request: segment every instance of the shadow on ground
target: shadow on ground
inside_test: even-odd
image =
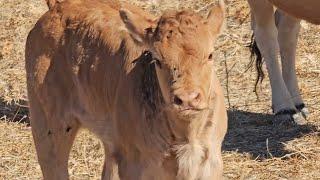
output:
[[[25,100],[21,100],[17,102],[12,102],[10,103],[6,102],[2,99],[0,99],[0,120],[4,120],[22,123],[26,123],[29,124],[29,119],[27,102]]]
[[[294,125],[289,123],[285,124],[281,124],[275,123],[275,119],[273,115],[269,114],[248,112],[237,110],[228,110],[229,125],[228,130],[223,146],[223,151],[236,151],[240,153],[249,153],[253,159],[264,159],[272,157],[281,157],[289,153],[285,148],[283,143],[285,143],[293,139],[301,137],[306,134],[318,131],[316,127],[311,125]]]

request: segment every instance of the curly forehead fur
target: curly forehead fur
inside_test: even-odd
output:
[[[163,14],[160,21],[160,25],[167,23],[168,23],[172,26],[174,22],[175,23],[180,26],[180,30],[185,31],[183,30],[188,30],[192,29],[200,24],[204,24],[201,22],[203,21],[202,17],[189,10],[186,10],[178,12],[176,11],[168,11]],[[171,22],[172,24],[170,24]]]
[[[165,37],[170,38],[172,34],[188,35],[192,35],[193,36],[204,24],[203,18],[199,15],[193,12],[194,11],[185,10],[180,12],[174,11],[168,11],[163,14],[160,19],[158,23],[158,25],[154,35],[157,39],[157,40],[161,40]]]
[[[210,29],[206,23],[206,19],[192,11],[188,10],[178,12],[176,11],[168,11],[163,14],[158,22],[157,27],[153,35],[153,43],[155,50],[162,60],[167,61],[164,63],[171,65],[175,64],[181,66],[186,63],[187,64],[193,60],[204,61],[209,54],[211,50],[211,39]]]

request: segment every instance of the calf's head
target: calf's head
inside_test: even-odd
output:
[[[214,41],[222,29],[224,18],[224,7],[220,5],[212,8],[208,17],[203,17],[192,11],[173,11],[164,13],[160,18],[152,18],[136,14],[126,9],[120,9],[120,15],[128,32],[137,44],[146,46],[148,51],[152,52],[153,61],[156,67],[156,72],[161,91],[166,104],[170,105],[171,108],[181,113],[195,113],[208,108],[208,104],[213,86],[213,50]]]

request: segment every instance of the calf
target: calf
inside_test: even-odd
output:
[[[105,161],[103,169],[102,179],[146,180],[157,179],[161,180],[179,179],[183,180],[210,179],[221,179],[222,173],[221,144],[225,135],[227,126],[227,118],[223,94],[213,68],[213,44],[221,29],[224,19],[224,5],[214,6],[208,17],[202,17],[191,11],[169,11],[157,18],[133,6],[112,1],[92,0],[74,0],[59,2],[48,0],[50,10],[41,17],[29,34],[26,45],[26,67],[32,131],[39,161],[44,179],[68,179],[68,157],[73,142],[79,128],[84,126],[99,137],[105,147]]]

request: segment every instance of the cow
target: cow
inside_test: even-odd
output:
[[[289,119],[296,123],[301,125],[307,123],[306,119],[309,113],[309,112],[301,96],[295,69],[296,49],[300,25],[300,20],[295,17],[304,18],[310,22],[319,23],[320,19],[320,15],[317,8],[320,5],[318,0],[305,0],[307,1],[293,0],[288,1],[280,0],[248,0],[251,10],[252,24],[252,28],[254,32],[255,40],[251,45],[253,54],[257,54],[257,61],[256,65],[258,70],[258,77],[256,83],[263,80],[263,72],[261,68],[262,67],[262,57],[266,63],[272,91],[272,108],[274,113],[279,116],[281,121]],[[279,51],[281,58],[281,68],[278,61],[278,55]],[[280,8],[274,11],[274,5],[278,6]]]
[[[311,23],[319,25],[320,23],[320,12],[317,7],[320,7],[320,1],[316,0],[303,0],[305,1],[297,0],[289,0],[291,1],[283,0],[269,0],[269,2],[270,2],[278,8],[284,11],[292,16],[297,17],[295,18],[303,19]]]
[[[221,179],[223,166],[221,154],[221,145],[227,130],[227,117],[223,92],[214,70],[214,42],[223,28],[225,8],[222,1],[211,9],[208,16],[204,17],[190,10],[176,11],[168,11],[156,17],[132,5],[115,1],[91,0],[68,0],[62,1],[48,0],[49,10],[38,21],[28,35],[25,51],[28,95],[29,101],[32,132],[38,159],[44,179],[60,180],[68,179],[68,159],[71,147],[79,128],[83,127],[94,133],[103,142],[105,153],[105,161],[103,167],[102,179],[145,180],[171,180]]]

